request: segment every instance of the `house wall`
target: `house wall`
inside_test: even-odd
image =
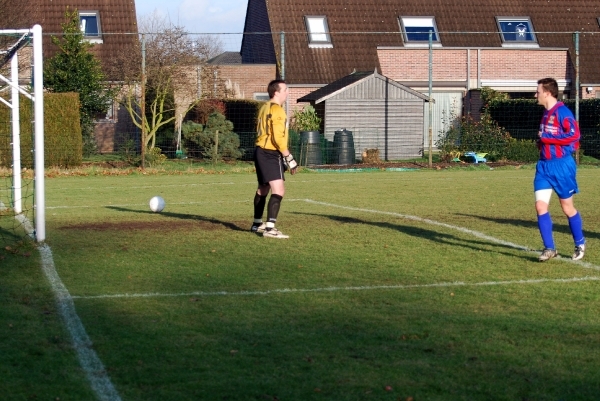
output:
[[[572,68],[568,55],[567,49],[517,49],[495,48],[434,48],[432,52],[432,78],[435,87],[447,82],[455,86],[462,86],[465,90],[488,86],[500,91],[535,91],[537,80],[544,77],[554,77],[563,87],[572,80]],[[401,83],[410,82],[411,88],[420,81],[422,87],[427,86],[429,78],[429,48],[379,48],[378,53],[382,74]]]
[[[100,120],[96,121],[94,127],[94,137],[97,147],[98,152],[104,154],[118,152],[126,142],[128,140],[133,140],[137,147],[141,138],[141,130],[134,125],[128,112],[125,107],[121,106],[116,101],[113,107],[114,111],[113,115],[110,119]]]
[[[381,74],[399,82],[406,81],[427,81],[429,77],[429,49],[416,49],[402,48],[404,49],[382,50],[378,50],[378,55],[381,67]],[[432,54],[433,74],[433,80],[449,81],[466,80],[467,76],[467,51],[459,49],[451,50],[447,50],[435,49]]]
[[[218,74],[220,79],[225,80],[225,85],[232,90],[236,98],[254,99],[254,93],[266,93],[268,83],[272,80],[276,78],[276,65],[272,64],[240,65],[220,65]]]
[[[254,93],[266,93],[268,83],[272,80],[276,78],[276,65],[272,64],[218,64],[191,66],[182,71],[180,80],[189,88],[192,88],[193,98],[198,98],[202,96],[212,97],[216,98],[224,96],[240,99],[254,99]]]
[[[302,97],[307,95],[312,92],[320,88],[322,86],[315,86],[311,87],[288,85],[288,95],[286,103],[286,112],[289,117],[293,116],[294,111],[302,109],[305,106],[309,103],[298,103],[297,100]]]

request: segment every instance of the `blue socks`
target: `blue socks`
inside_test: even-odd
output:
[[[554,250],[555,248],[552,229],[553,225],[550,214],[549,212],[542,215],[538,215],[538,226],[542,239],[545,248]]]
[[[582,224],[582,219],[578,211],[574,216],[568,218],[569,224],[570,229],[574,240],[575,246],[579,246],[585,244],[585,239],[583,235]]]
[[[551,249],[555,249],[552,230],[553,224],[551,219],[550,212],[542,215],[538,215],[538,226],[542,239],[545,248]],[[585,238],[583,234],[583,226],[582,219],[578,211],[574,216],[568,218],[569,227],[572,234],[575,246],[579,246],[585,244]]]

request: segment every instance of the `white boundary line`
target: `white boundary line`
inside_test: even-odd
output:
[[[77,353],[78,360],[98,399],[102,401],[120,401],[121,399],[118,393],[114,387],[101,361],[93,349],[92,341],[90,340],[80,319],[76,312],[72,297],[62,282],[55,268],[51,250],[45,243],[38,246],[41,257],[41,261],[42,269],[48,280],[56,299],[59,312],[64,321],[72,340],[73,346]]]
[[[562,279],[538,279],[506,281],[494,281],[474,283],[454,282],[448,282],[428,284],[400,285],[367,286],[329,287],[309,289],[278,289],[262,291],[242,291],[234,292],[222,291],[208,292],[166,293],[124,294],[120,294],[89,296],[73,296],[72,299],[101,299],[124,298],[143,298],[166,297],[197,296],[207,297],[214,296],[242,296],[265,295],[281,293],[311,293],[324,292],[347,291],[375,290],[386,289],[411,289],[445,287],[459,287],[506,285],[522,284],[555,283],[565,283],[591,281],[600,281],[600,277],[591,277],[587,276]]]

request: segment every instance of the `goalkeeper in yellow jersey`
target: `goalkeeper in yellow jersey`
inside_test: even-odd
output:
[[[262,233],[263,237],[284,239],[290,238],[275,227],[280,206],[285,193],[284,176],[284,170],[288,168],[292,175],[296,173],[298,165],[288,148],[288,140],[287,117],[285,111],[282,106],[287,98],[288,90],[286,83],[282,80],[274,80],[269,83],[267,88],[270,100],[262,106],[259,112],[257,124],[257,135],[254,158],[258,183],[258,187],[254,199],[254,220],[250,231],[258,234]],[[265,206],[267,206],[267,222],[262,222]],[[272,192],[267,205],[266,199],[270,190]]]

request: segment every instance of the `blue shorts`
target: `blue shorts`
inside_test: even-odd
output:
[[[539,160],[536,166],[536,172],[534,180],[534,191],[549,189],[553,189],[557,194],[560,199],[567,199],[579,192],[576,177],[576,163],[572,156],[568,155],[559,159],[543,160]]]

